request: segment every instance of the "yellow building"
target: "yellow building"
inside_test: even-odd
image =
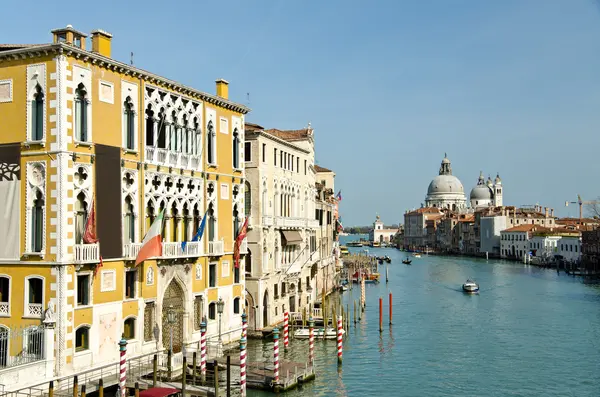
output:
[[[172,331],[174,352],[180,352],[183,345],[199,340],[201,318],[207,316],[209,339],[217,340],[220,322],[216,303],[220,297],[225,303],[222,318],[222,341],[239,339],[244,298],[243,275],[234,267],[233,248],[235,228],[240,228],[244,219],[244,181],[243,158],[244,116],[250,109],[228,100],[228,82],[216,81],[216,95],[208,94],[111,58],[111,34],[98,30],[88,35],[69,27],[52,31],[53,43],[37,45],[0,45],[0,225],[3,231],[0,248],[0,383],[7,387],[44,381],[31,375],[60,376],[117,360],[117,343],[123,332],[128,340],[129,356],[169,347]],[[151,222],[164,209],[163,256],[135,266],[135,258]],[[54,334],[54,356],[33,345],[48,333],[42,330],[32,337],[44,318]],[[83,240],[86,218],[95,207],[98,243],[86,244]],[[206,212],[208,216],[204,238],[181,247],[181,242],[191,240]],[[167,325],[168,310],[175,312],[175,324]]]

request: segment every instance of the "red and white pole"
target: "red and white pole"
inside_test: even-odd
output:
[[[246,396],[246,339],[243,335],[240,341],[240,394],[242,397]]]
[[[120,366],[119,385],[122,397],[127,397],[126,380],[126,354],[127,340],[125,340],[123,333],[122,338],[119,342],[120,360]]]
[[[201,381],[206,383],[206,366],[207,358],[206,335],[206,324],[203,320],[201,323],[201,329],[200,350],[201,348],[200,359]]]
[[[285,310],[284,314],[283,335],[284,349],[286,350],[288,349],[289,341],[288,337],[289,317],[289,312]]]
[[[343,351],[342,332],[342,316],[338,316],[337,323],[337,346],[338,364],[340,364],[341,366],[342,360]]]
[[[274,384],[280,383],[279,382],[279,332],[278,328],[274,328],[273,332],[274,344]]]
[[[309,318],[309,363],[312,365],[314,361],[314,321],[311,315]]]
[[[247,321],[247,314],[244,312],[242,315],[242,338],[243,338],[247,340],[247,330],[248,326]]]

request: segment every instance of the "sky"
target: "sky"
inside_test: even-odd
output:
[[[378,213],[386,224],[402,222],[404,210],[421,207],[431,180],[437,173],[445,152],[451,160],[454,174],[462,181],[467,196],[482,171],[493,178],[499,172],[504,184],[504,205],[539,205],[552,207],[559,216],[578,216],[577,206],[566,207],[564,202],[599,198],[597,153],[600,143],[600,0],[456,0],[290,1],[286,0],[228,1],[183,0],[170,2],[128,0],[119,2],[83,2],[76,7],[58,7],[51,1],[8,2],[2,9],[7,17],[0,26],[0,43],[38,43],[51,41],[50,30],[68,25],[85,32],[100,28],[113,34],[113,58],[129,63],[131,51],[138,67],[214,94],[214,79],[224,78],[230,82],[230,98],[253,109],[246,120],[269,128],[298,129],[311,124],[315,132],[317,164],[336,171],[335,190],[342,190],[341,215],[345,226],[370,224]]]

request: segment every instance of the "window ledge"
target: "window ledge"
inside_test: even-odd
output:
[[[88,141],[84,141],[74,140],[74,141],[76,147],[79,146],[92,147],[93,145],[93,143]]]
[[[83,309],[88,309],[93,307],[93,304],[89,304],[85,305],[79,305],[75,306],[74,310]]]
[[[211,168],[216,168],[219,166],[215,163],[207,163],[207,166]]]
[[[131,154],[138,155],[139,153],[139,151],[135,149],[122,148],[124,149],[122,150],[124,154]]]
[[[26,259],[29,257],[40,257],[38,258],[44,259],[45,253],[41,252],[26,252],[22,254],[24,255],[22,256]]]
[[[138,300],[138,298],[136,297],[134,298],[125,298],[123,299],[123,303],[133,302],[137,302]]]
[[[243,172],[243,168],[235,168],[234,166],[233,171],[236,172]]]
[[[77,349],[73,354],[73,356],[76,357],[87,355],[91,355],[92,353],[90,349],[88,348],[81,350],[77,351]]]
[[[10,312],[9,314],[0,314],[0,318],[10,318],[11,316]]]
[[[22,143],[22,146],[27,147],[31,146],[32,145],[41,145],[43,148],[46,144],[45,139],[41,139],[43,140],[28,140]]]
[[[35,316],[29,315],[25,315],[21,317],[23,318],[21,319],[34,319],[38,320],[43,318],[43,316]]]

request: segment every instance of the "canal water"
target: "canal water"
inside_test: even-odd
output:
[[[371,254],[391,256],[393,262],[388,265],[389,283],[385,282],[385,265],[380,266],[382,283],[366,287],[367,306],[364,320],[351,328],[344,341],[343,365],[338,369],[335,341],[315,341],[317,377],[315,381],[287,394],[291,396],[527,396],[600,396],[600,287],[554,271],[508,262],[467,258],[428,256],[414,258],[411,266],[400,263],[406,254],[395,249],[369,248]],[[249,361],[272,360],[272,343],[249,341]],[[308,353],[308,341],[292,340],[290,351],[281,354],[285,360],[306,361]],[[461,285],[468,278],[474,278],[480,285],[480,294],[471,296],[461,293]],[[378,330],[378,297],[384,298],[384,331],[380,334]],[[359,287],[344,293],[344,305],[359,299]],[[393,326],[388,325],[388,292],[393,294]],[[248,396],[265,396],[269,393],[248,390]]]

